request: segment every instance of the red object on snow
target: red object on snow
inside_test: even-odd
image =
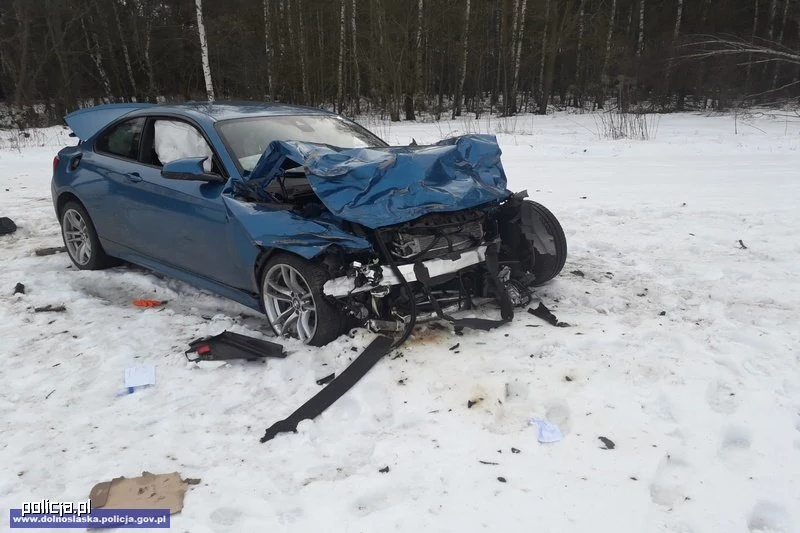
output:
[[[158,307],[165,303],[159,300],[147,299],[137,299],[132,302],[134,306],[140,307],[149,308]]]

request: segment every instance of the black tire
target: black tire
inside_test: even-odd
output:
[[[567,256],[567,243],[565,234],[561,225],[552,212],[542,205],[534,201],[526,200],[523,204],[523,220],[526,215],[524,211],[529,210],[531,214],[537,217],[547,233],[552,238],[555,254],[545,254],[534,248],[534,268],[533,272],[535,276],[532,286],[539,286],[549,281],[558,275],[564,267]]]
[[[87,211],[79,202],[73,201],[68,201],[61,209],[59,215],[62,237],[69,256],[75,266],[82,270],[98,270],[108,268],[117,264],[117,260],[107,255],[103,249],[92,221]],[[77,257],[73,247],[68,242],[66,232],[67,222],[67,218],[71,212],[76,213],[85,224],[85,234],[90,244],[87,260],[86,257]]]
[[[301,275],[311,294],[316,311],[316,324],[314,333],[306,343],[313,346],[323,346],[334,340],[346,331],[346,313],[333,299],[324,295],[323,286],[330,278],[326,269],[321,265],[306,260],[298,256],[284,252],[273,255],[266,261],[261,271],[260,282],[261,303],[269,324],[276,335],[281,334],[270,321],[265,296],[265,281],[268,273],[275,267],[279,265],[289,265]]]

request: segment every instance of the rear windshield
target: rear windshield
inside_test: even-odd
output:
[[[297,141],[319,143],[345,148],[352,148],[386,146],[385,142],[364,128],[352,122],[333,116],[274,116],[237,119],[218,122],[216,127],[234,157],[244,171],[251,171],[262,154],[272,141]]]

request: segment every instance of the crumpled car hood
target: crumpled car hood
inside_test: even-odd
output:
[[[266,200],[270,199],[266,186],[281,173],[287,159],[303,167],[312,188],[321,201],[335,216],[373,229],[406,222],[432,212],[452,212],[506,199],[512,194],[506,188],[507,180],[500,161],[501,151],[493,135],[467,135],[444,140],[430,146],[343,149],[326,145],[293,141],[276,141],[271,143],[251,172],[242,180],[232,183],[234,191],[244,189]]]

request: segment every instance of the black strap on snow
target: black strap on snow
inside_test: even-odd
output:
[[[297,426],[302,420],[315,418],[329,407],[360,380],[379,360],[391,350],[393,343],[393,339],[379,334],[368,346],[343,372],[315,395],[286,418],[277,422],[268,428],[259,442],[263,443],[269,441],[279,433],[288,432],[296,432]]]
[[[439,303],[433,295],[430,287],[431,279],[428,269],[421,261],[414,264],[414,270],[417,281],[421,284],[423,289],[435,312],[440,318],[449,322],[456,328],[463,327],[487,331],[497,327],[513,319],[513,306],[498,276],[499,271],[498,266],[497,251],[495,245],[490,245],[486,251],[486,267],[501,309],[502,320],[495,320],[471,318],[456,319],[444,313]]]

